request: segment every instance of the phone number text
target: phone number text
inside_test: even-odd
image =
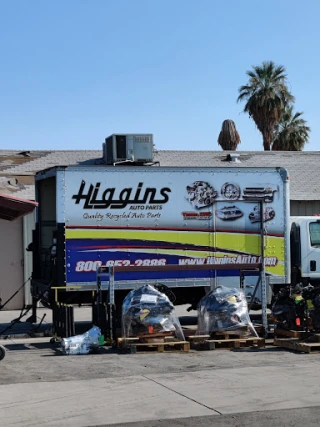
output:
[[[110,260],[104,263],[100,261],[78,261],[75,266],[75,272],[95,272],[100,266],[107,267],[111,267],[115,266],[119,267],[124,266],[159,266],[166,265],[166,259],[136,259],[132,264],[130,260],[124,259],[126,260]]]

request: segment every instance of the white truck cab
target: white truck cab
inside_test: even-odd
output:
[[[291,255],[292,285],[301,281],[304,283],[320,284],[320,216],[314,215],[316,216],[294,217],[290,217],[291,229]]]

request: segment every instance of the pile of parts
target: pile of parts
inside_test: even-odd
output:
[[[198,325],[197,334],[202,335],[211,335],[214,333],[224,333],[228,332],[237,335],[242,336],[251,335],[258,336],[250,319],[245,294],[241,291],[237,289],[231,289],[224,286],[218,286],[217,288],[211,291],[200,300],[198,308]]]
[[[281,289],[277,295],[274,303],[272,309],[274,320],[280,328],[291,330],[303,330],[313,332],[320,332],[320,287],[315,287],[309,284],[305,286],[301,284],[294,286],[288,286]]]
[[[174,336],[184,342],[184,335],[173,304],[167,296],[159,291],[154,287],[150,285],[145,285],[137,289],[131,291],[126,297],[123,303],[122,310],[122,334],[124,338],[134,337],[138,337],[142,335],[153,334],[165,334]]]

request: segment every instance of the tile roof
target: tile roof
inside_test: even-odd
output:
[[[226,161],[226,156],[233,152],[221,151],[200,151],[156,150],[155,155],[155,161],[159,161],[161,166],[200,167],[285,167],[289,172],[291,183],[290,191],[292,200],[320,200],[319,188],[320,182],[320,151],[313,152],[309,151],[301,152],[269,152],[259,151],[253,152],[238,151],[233,153],[238,155],[240,162],[234,162]],[[98,164],[102,162],[102,150],[96,150],[78,151],[74,150],[48,151],[43,150],[27,152],[20,152],[16,150],[0,150],[0,192],[34,200],[33,175],[40,170],[55,166],[65,166],[79,164]]]

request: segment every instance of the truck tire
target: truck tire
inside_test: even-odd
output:
[[[0,345],[0,360],[1,360],[5,357],[6,351],[4,347]]]

